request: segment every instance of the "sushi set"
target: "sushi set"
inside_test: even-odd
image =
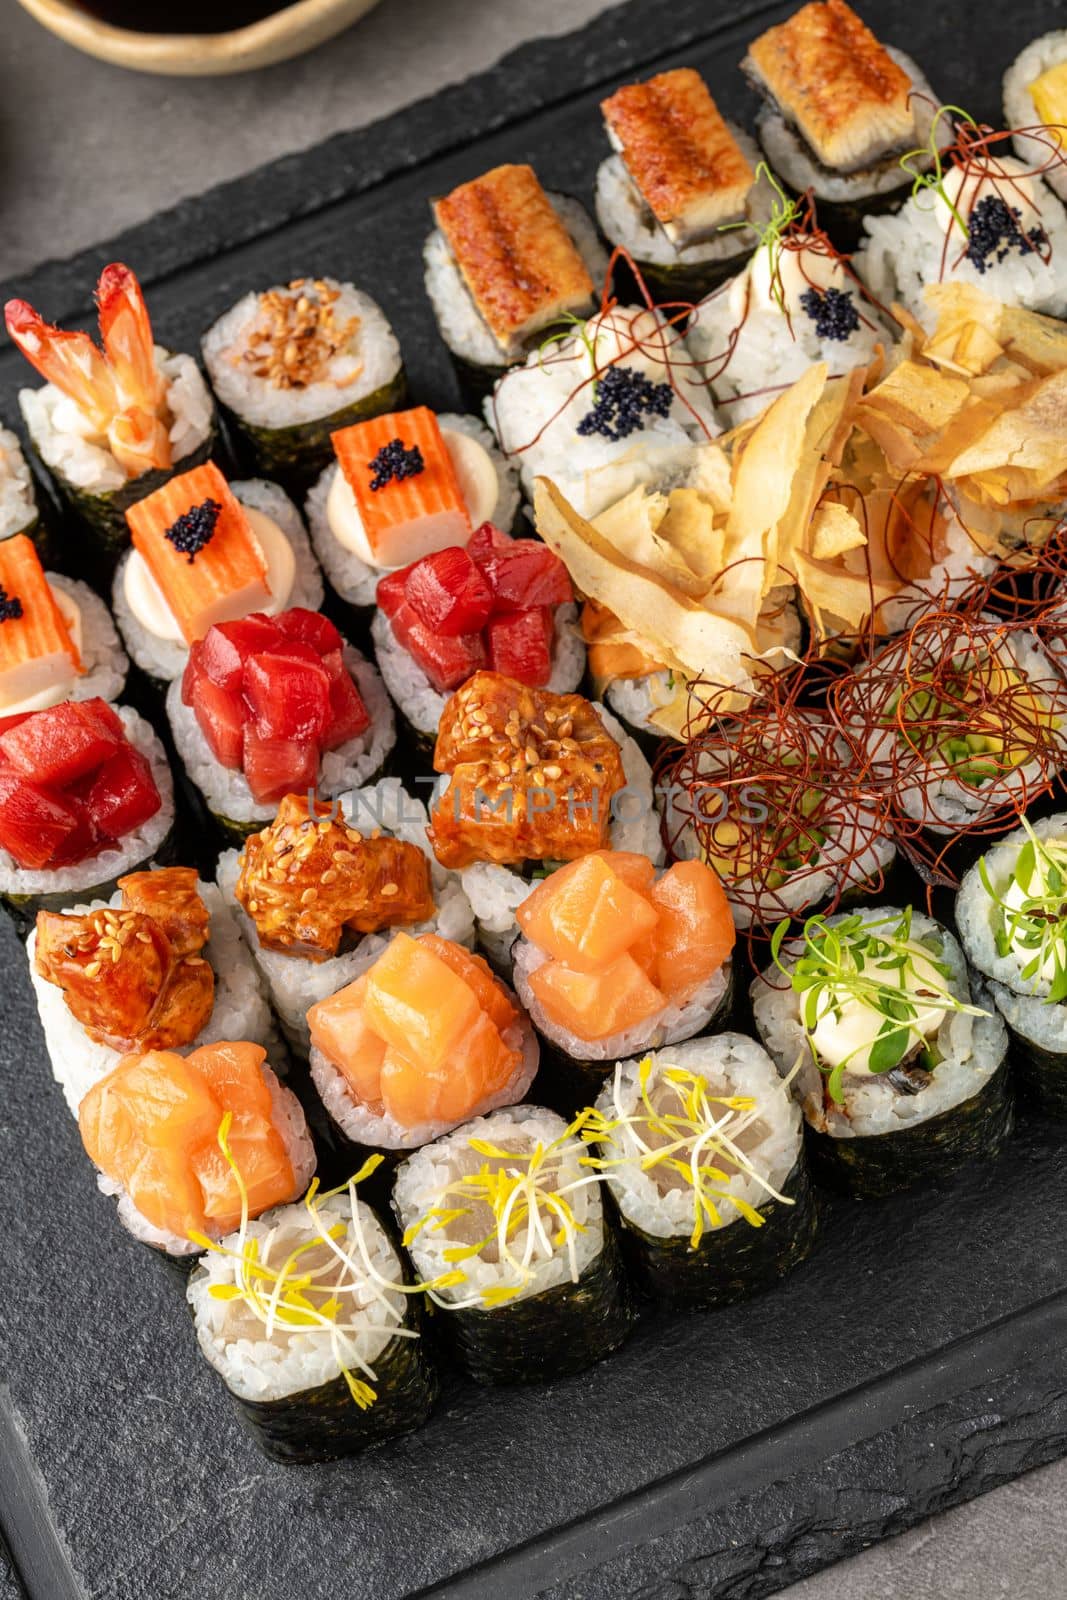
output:
[[[338,191],[334,146],[302,157],[304,201],[287,215],[284,173],[253,224],[227,190],[193,203],[160,257],[158,221],[95,256],[6,287],[0,442],[0,880],[11,1013],[0,1062],[12,1284],[0,1325],[24,1354],[1,1397],[0,1533],[29,1596],[306,1591],[327,1595],[760,1593],[1007,1473],[948,1445],[987,1389],[1004,1398],[992,1436],[1032,1429],[1025,1465],[1063,1452],[1055,1390],[1067,1315],[1060,1246],[1067,1202],[1067,33],[1033,0],[947,63],[934,24],[899,5],[822,0],[713,21],[684,3],[669,40],[639,0],[589,30],[585,50],[544,42],[503,69],[352,141],[379,154],[406,127],[394,168]],[[833,1509],[840,1477],[894,1503]]]

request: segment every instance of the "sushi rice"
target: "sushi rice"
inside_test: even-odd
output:
[[[1043,120],[1038,113],[1029,87],[1044,73],[1067,62],[1067,28],[1044,34],[1029,44],[1020,54],[1005,74],[1003,82],[1004,121],[1007,128],[1016,130],[1033,129],[1037,134]],[[1046,132],[1036,137],[1021,131],[1014,132],[1013,141],[1016,154],[1031,170],[1048,167],[1042,174],[1043,179],[1063,201],[1067,202],[1067,159],[1052,165],[1057,139],[1056,127],[1046,127]],[[1061,130],[1058,141],[1062,158],[1067,140],[1067,134]]]
[[[78,701],[98,697],[109,702],[118,701],[125,687],[129,664],[112,617],[106,605],[86,583],[55,572],[46,572],[46,578],[50,587],[77,605],[80,619],[80,636],[79,653],[84,672],[74,680],[69,697]]]
[[[306,1014],[313,1004],[339,991],[366,971],[378,958],[397,929],[359,936],[354,945],[331,959],[318,962],[299,956],[261,948],[253,919],[238,905],[235,914],[290,1045],[305,1059],[311,1048]],[[341,795],[338,804],[346,820],[357,830],[372,827],[417,846],[429,859],[436,914],[426,922],[404,927],[412,936],[432,930],[443,938],[472,949],[475,941],[474,916],[458,875],[439,866],[427,838],[428,815],[424,804],[406,791],[398,778],[385,778],[376,783]],[[235,904],[235,891],[240,872],[240,852],[231,849],[220,856],[217,871],[219,886],[228,901]]]
[[[283,607],[304,607],[315,612],[321,608],[324,595],[323,581],[300,513],[286,492],[278,485],[263,479],[236,480],[231,485],[234,495],[241,504],[270,518],[282,532],[293,551],[295,562],[293,584]],[[122,558],[112,585],[112,609],[130,654],[137,666],[155,681],[169,681],[180,678],[188,659],[189,647],[185,641],[162,638],[148,629],[133,612],[126,591],[126,571],[132,552]]]
[[[272,1058],[279,1055],[278,1041],[262,981],[240,935],[225,886],[199,882],[196,888],[210,915],[208,940],[202,952],[215,974],[214,1004],[209,1020],[197,1036],[176,1053],[183,1054],[207,1044],[236,1039],[262,1044]],[[92,1039],[71,1012],[61,988],[39,976],[35,966],[36,932],[32,930],[26,948],[30,974],[53,1074],[74,1116],[84,1095],[116,1066],[124,1053]],[[70,908],[76,914],[86,914],[106,906],[122,907],[122,895],[118,891],[108,900],[99,899]]]
[[[0,427],[0,541],[23,531],[32,537],[38,518],[36,496],[31,473],[25,459],[17,436],[8,429]]]

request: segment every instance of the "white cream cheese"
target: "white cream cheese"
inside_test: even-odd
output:
[[[869,1073],[871,1050],[883,1028],[886,1016],[842,984],[839,988],[832,985],[820,991],[818,1019],[810,1033],[812,1046],[822,1062],[831,1067],[846,1063],[846,1070],[855,1073]],[[945,995],[945,979],[937,970],[929,953],[918,945],[910,944],[905,947],[911,956],[902,971],[890,955],[884,965],[869,960],[865,969],[866,975],[897,988],[914,1003],[916,1014],[909,1024],[909,1050],[937,1032],[950,1008],[919,992],[932,990],[937,995]]]

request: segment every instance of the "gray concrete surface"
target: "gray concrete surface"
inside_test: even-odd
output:
[[[491,63],[524,39],[577,27],[603,8],[599,0],[389,0],[344,38],[300,60],[248,78],[196,81],[137,77],[81,57],[46,35],[10,0],[3,0],[0,60],[0,277],[93,243],[190,193],[343,129],[367,123]],[[1057,1600],[1067,1596],[1067,1467],[1067,1463],[1044,1469],[794,1587],[790,1600]]]

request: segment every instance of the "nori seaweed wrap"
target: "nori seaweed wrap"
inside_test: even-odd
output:
[[[773,963],[752,983],[751,996],[756,1030],[783,1077],[789,1077],[808,1123],[814,1171],[832,1185],[862,1197],[876,1197],[951,1174],[967,1162],[996,1155],[1013,1125],[1006,1063],[1007,1032],[984,987],[971,984],[963,951],[947,929],[916,911],[882,907],[808,919],[798,937],[783,943],[784,922],[772,942]]]
[[[588,1171],[578,1121],[569,1125],[551,1111],[524,1105],[473,1121],[409,1157],[398,1170],[392,1203],[404,1232],[404,1243],[439,1312],[442,1334],[459,1364],[481,1384],[505,1384],[550,1380],[581,1371],[623,1343],[631,1327],[632,1311],[615,1240],[603,1210],[597,1174]]]
[[[268,1457],[292,1464],[345,1457],[424,1423],[437,1396],[437,1379],[424,1353],[413,1289],[404,1282],[401,1262],[380,1220],[354,1192],[361,1174],[336,1192],[319,1196],[313,1187],[304,1201],[275,1209],[222,1241],[202,1258],[187,1290],[202,1353],[224,1380],[240,1419]]]
[[[617,1066],[582,1134],[595,1148],[594,1164],[604,1172],[619,1215],[624,1248],[639,1280],[655,1297],[677,1307],[711,1309],[769,1288],[810,1252],[816,1228],[816,1205],[807,1170],[800,1111],[763,1048],[743,1035],[729,1032],[695,1040]]]

